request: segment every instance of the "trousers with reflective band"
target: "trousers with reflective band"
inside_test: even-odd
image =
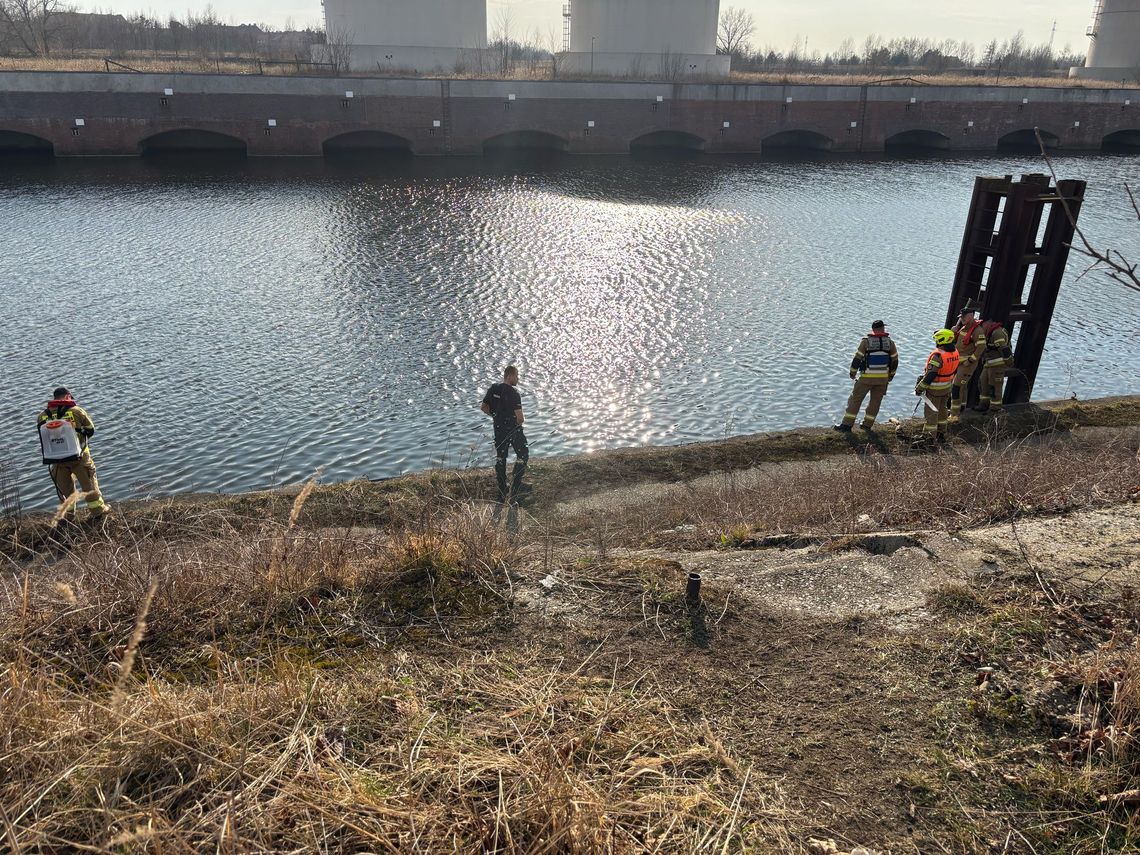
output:
[[[928,358],[925,371],[929,373],[937,357],[941,364],[934,380],[930,385],[931,390],[942,390],[949,389],[953,384],[960,362],[960,354],[955,351],[947,352],[940,349],[935,349]]]
[[[53,465],[49,470],[59,498],[62,503],[74,492],[78,481],[78,488],[83,494],[81,500],[85,502],[87,510],[94,514],[101,515],[108,510],[99,486],[95,466],[89,455],[78,461]],[[71,514],[75,513],[76,507],[72,506]]]
[[[863,423],[868,428],[875,424],[883,401],[888,390],[888,383],[869,380],[866,374],[855,383],[854,389],[849,399],[842,423],[849,427],[854,425],[857,419],[864,400],[870,396]]]
[[[949,396],[945,391],[937,392],[931,391],[926,397],[924,403],[924,416],[925,422],[923,428],[924,434],[943,434],[947,431],[949,416]]]

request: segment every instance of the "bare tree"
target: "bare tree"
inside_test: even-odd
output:
[[[669,81],[675,81],[681,77],[685,69],[685,58],[683,54],[677,53],[669,49],[663,49],[659,55],[658,60],[658,74],[660,78]]]
[[[722,12],[719,23],[717,35],[717,53],[733,56],[741,54],[749,48],[751,38],[755,31],[755,21],[752,14],[739,7],[728,7]]]
[[[59,0],[0,0],[0,41],[7,41],[18,45],[32,56],[48,56],[64,21],[62,16],[74,10]]]
[[[548,31],[545,42],[545,46],[551,57],[551,79],[558,79],[560,69],[565,58],[563,51],[563,39],[561,34],[556,27],[551,26]]]
[[[492,39],[492,45],[501,52],[501,74],[505,77],[509,75],[512,64],[511,54],[513,31],[515,22],[513,9],[509,6],[503,6],[496,14]]]
[[[856,52],[854,39],[850,37],[846,37],[840,44],[836,53],[836,57],[839,64],[844,65],[850,65],[858,62],[858,56]]]
[[[528,76],[533,78],[537,76],[539,65],[545,58],[540,34],[537,28],[526,31],[525,40],[521,45],[523,58],[525,63]]]
[[[334,73],[343,73],[351,70],[351,65],[354,43],[354,33],[346,27],[340,26],[333,26],[326,32],[326,44],[325,53],[326,61],[333,66]]]

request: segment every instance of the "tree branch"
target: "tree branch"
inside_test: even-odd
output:
[[[1137,216],[1137,219],[1140,220],[1140,207],[1138,207],[1137,202],[1129,185],[1125,182],[1124,187],[1126,192],[1129,197],[1132,207]]]
[[[1060,193],[1058,176],[1050,158],[1039,128],[1035,127],[1034,132],[1043,158],[1058,189],[1058,197],[1065,213],[1076,234],[1080,239],[1082,246],[1070,246],[1079,253],[1095,261],[1090,270],[1101,264],[1105,265],[1113,271],[1108,273],[1109,277],[1135,290],[1140,292],[1140,277],[1137,273],[1137,265],[1130,264],[1118,250],[1108,249],[1104,254],[1095,249],[1079,226],[1066,198]],[[1129,188],[1125,185],[1135,210],[1136,203]],[[1111,256],[1115,253],[1121,262],[1114,261]],[[1140,219],[1140,210],[1136,211]]]

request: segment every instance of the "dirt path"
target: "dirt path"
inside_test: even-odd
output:
[[[1000,810],[975,826],[964,816],[951,823],[938,804],[923,805],[925,782],[947,778],[945,746],[965,737],[956,729],[972,726],[967,712],[978,676],[962,628],[978,615],[986,632],[1019,633],[1020,612],[1003,606],[986,615],[986,599],[1032,578],[1032,568],[1048,574],[1109,573],[1108,582],[1140,579],[1140,501],[1098,510],[1026,520],[1014,527],[1006,524],[952,534],[934,531],[884,532],[766,548],[705,550],[615,550],[602,560],[579,549],[533,567],[514,590],[527,636],[567,655],[595,646],[602,671],[649,674],[696,721],[711,721],[727,747],[786,795],[796,839],[834,838],[843,850],[861,844],[883,851],[973,851],[991,825],[1005,823]],[[704,603],[699,617],[685,610],[682,593],[689,571],[703,574]],[[1042,740],[1029,724],[1029,745]]]

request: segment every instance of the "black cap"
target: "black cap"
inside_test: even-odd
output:
[[[963,308],[959,314],[959,316],[969,313],[977,313],[981,308],[971,299]]]
[[[874,329],[885,329],[886,325],[883,320],[875,320],[870,328]]]
[[[71,395],[70,391],[64,387],[57,387],[53,392],[53,399],[60,400],[70,397]]]

